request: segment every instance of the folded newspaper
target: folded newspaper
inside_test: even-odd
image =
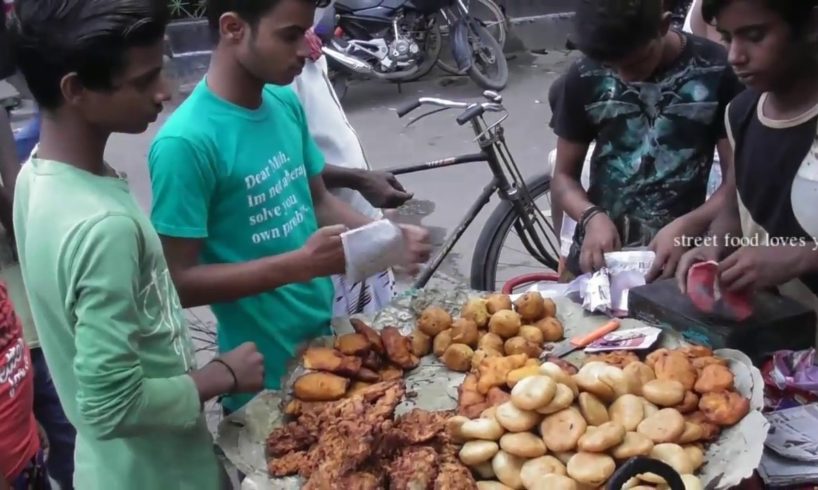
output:
[[[818,483],[818,413],[818,404],[810,404],[774,412],[767,417],[772,427],[765,443],[765,450],[760,464],[759,472],[766,484],[771,487],[778,487]]]

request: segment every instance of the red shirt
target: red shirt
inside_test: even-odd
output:
[[[10,481],[16,478],[38,451],[40,446],[38,430],[33,411],[33,371],[28,349],[22,337],[22,330],[4,284],[0,281],[0,456],[0,476]]]

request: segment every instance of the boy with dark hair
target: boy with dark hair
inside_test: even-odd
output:
[[[697,261],[719,260],[719,280],[722,287],[730,291],[762,290],[772,288],[818,311],[818,199],[818,48],[818,0],[703,0],[702,15],[709,24],[713,22],[729,47],[730,61],[739,77],[750,88],[734,99],[727,110],[727,131],[736,156],[734,170],[727,178],[731,190],[719,214],[709,228],[712,245],[692,250],[681,259],[677,277],[680,288],[684,290],[687,271]],[[746,247],[727,242],[727,236],[732,236],[734,242],[743,237]]]
[[[41,143],[19,174],[15,191],[14,226],[23,275],[41,344],[66,413],[77,430],[74,487],[85,490],[166,488],[221,489],[219,468],[202,412],[202,402],[223,394],[260,389],[264,364],[254,345],[246,344],[196,371],[191,340],[171,281],[158,237],[130,192],[126,181],[104,159],[105,144],[113,132],[141,133],[156,119],[169,95],[163,75],[163,36],[168,17],[164,0],[20,0],[17,6],[18,28],[17,51],[20,68],[43,113]]]
[[[266,388],[278,388],[287,363],[300,343],[329,332],[333,300],[333,287],[329,276],[345,272],[345,257],[341,233],[373,222],[328,192],[323,177],[325,161],[311,136],[302,106],[289,85],[301,71],[310,51],[305,34],[312,27],[316,0],[209,0],[208,14],[212,28],[220,35],[206,76],[168,120],[154,141],[149,155],[153,194],[152,222],[162,237],[173,280],[186,307],[211,304],[218,321],[218,341],[221,352],[251,339],[265,355]],[[408,263],[418,263],[428,258],[427,232],[416,227],[402,226]],[[247,396],[224,399],[225,410],[234,411],[250,400]]]
[[[681,237],[702,233],[726,197],[723,185],[706,201],[707,182],[713,160],[714,148],[718,145],[722,168],[728,167],[731,160],[723,122],[724,107],[742,89],[729,65],[724,48],[710,41],[670,29],[670,15],[659,0],[582,0],[577,7],[573,43],[586,55],[571,67],[554,106],[553,127],[559,138],[553,187],[554,200],[577,224],[566,266],[573,275],[604,267],[604,254],[621,248],[649,246],[657,255],[647,280],[671,277],[685,248]],[[589,189],[586,193],[579,181],[582,165],[592,141],[596,143],[591,162]]]

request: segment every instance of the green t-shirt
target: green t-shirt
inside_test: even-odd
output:
[[[77,430],[74,487],[85,490],[136,490],[170,488],[185,490],[220,489],[219,469],[195,384],[189,374],[195,365],[191,339],[167,268],[159,238],[122,179],[95,175],[62,163],[32,158],[20,171],[15,192],[14,223],[21,267],[42,348],[66,415]]]
[[[160,235],[203,240],[200,262],[210,264],[245,262],[294,251],[302,247],[318,227],[309,186],[310,179],[320,175],[324,166],[323,157],[309,134],[303,110],[294,92],[286,87],[269,86],[264,89],[262,106],[254,110],[239,107],[216,96],[203,80],[168,120],[153,142],[149,156],[153,195],[152,221]],[[288,362],[302,342],[329,331],[333,290],[330,278],[320,278],[304,283],[288,284],[265,293],[228,303],[211,305],[218,322],[218,347],[223,353],[247,341],[254,341],[265,358],[265,387],[277,390]],[[224,406],[229,410],[235,410],[251,399],[249,395],[226,398]]]

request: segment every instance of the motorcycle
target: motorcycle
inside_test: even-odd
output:
[[[468,74],[481,88],[498,91],[506,87],[508,79],[508,66],[501,47],[488,30],[469,14],[469,0],[337,0],[326,10],[314,29],[324,43],[323,52],[327,57],[331,79],[340,98],[344,96],[348,79],[358,77],[383,80],[400,83],[417,80],[430,72],[438,61],[442,44],[442,27],[449,33],[453,55],[460,74]]]

